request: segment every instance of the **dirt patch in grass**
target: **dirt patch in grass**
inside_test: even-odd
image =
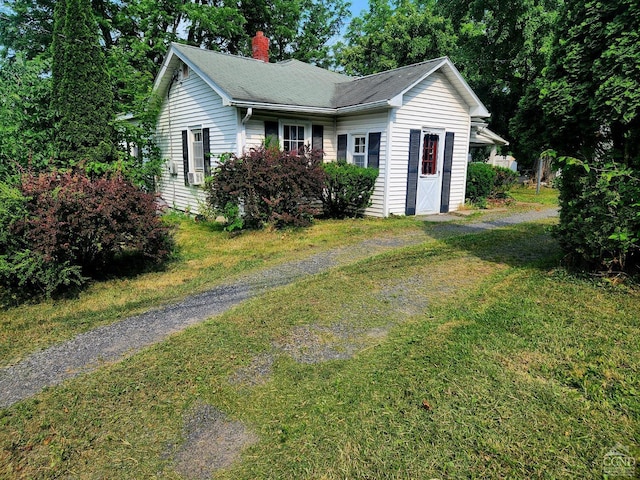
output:
[[[186,415],[183,430],[183,436],[184,442],[173,455],[175,471],[186,478],[197,480],[210,478],[215,471],[228,467],[238,459],[242,450],[258,441],[257,436],[248,430],[241,422],[229,420],[224,413],[210,405],[204,404],[196,407]]]
[[[231,376],[229,380],[231,384],[242,384],[248,386],[255,386],[263,383],[270,377],[276,356],[272,353],[265,353],[254,356],[249,365],[238,370]]]
[[[286,338],[280,341],[274,342],[274,346],[279,350],[291,356],[295,361],[305,364],[314,364],[332,360],[342,360],[350,358],[363,346],[365,339],[359,330],[349,325],[343,324],[335,324],[331,326],[305,325],[294,328]]]
[[[516,351],[518,352],[513,352],[508,355],[498,354],[494,355],[496,359],[505,369],[518,375],[542,380],[544,378],[537,374],[537,373],[542,365],[547,365],[550,363],[550,359],[542,353],[533,351]]]

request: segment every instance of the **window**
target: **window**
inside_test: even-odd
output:
[[[362,167],[366,167],[366,135],[353,135],[353,163],[358,166]]]
[[[421,168],[421,175],[433,175],[437,173],[438,146],[439,136],[435,134],[424,134]]]
[[[204,157],[203,140],[202,129],[197,129],[195,130],[191,130],[192,136],[192,144],[193,160],[194,172],[204,172]]]
[[[299,152],[300,150],[304,148],[305,140],[305,131],[304,126],[298,125],[283,125],[283,147],[285,151]]]
[[[189,77],[189,67],[184,62],[182,65],[182,70],[181,75],[183,80]]]

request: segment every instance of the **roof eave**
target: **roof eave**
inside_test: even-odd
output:
[[[230,105],[238,107],[259,109],[275,111],[282,111],[300,113],[304,113],[334,115],[354,113],[375,109],[394,107],[395,97],[392,99],[388,99],[362,104],[334,108],[332,107],[319,107],[299,105],[283,104],[278,104],[263,102],[257,102],[246,100],[231,100]]]
[[[192,70],[211,88],[222,98],[223,105],[231,105],[231,97],[221,88],[214,82],[195,64],[191,60],[172,45],[171,45],[153,87],[153,91],[159,90],[166,82],[165,78],[174,57],[178,58],[188,66]]]
[[[448,57],[442,57],[439,62],[421,76],[414,82],[404,89],[398,96],[399,97],[405,94],[417,85],[435,72],[444,67],[447,67],[455,80],[457,85],[453,86],[462,91],[468,98],[466,99],[469,106],[469,114],[473,117],[487,118],[491,116],[488,110],[474,92]],[[471,102],[468,101],[470,98]]]
[[[280,104],[264,102],[258,102],[247,100],[240,100],[230,99],[229,105],[242,108],[250,108],[274,111],[281,111],[297,113],[306,113],[319,114],[332,115],[336,114],[336,108],[285,104]]]
[[[341,114],[355,113],[361,111],[376,109],[384,108],[388,108],[394,106],[394,102],[396,98],[395,96],[393,99],[386,99],[368,103],[339,107],[336,109],[336,113]]]

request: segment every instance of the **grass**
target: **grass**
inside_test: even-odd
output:
[[[318,221],[311,228],[281,231],[269,230],[249,232],[234,236],[222,231],[218,224],[197,223],[183,216],[173,215],[168,220],[177,226],[177,242],[180,248],[176,258],[164,271],[146,273],[133,277],[95,283],[75,297],[56,299],[10,308],[0,309],[0,367],[16,363],[29,354],[102,325],[108,324],[155,307],[178,301],[189,295],[200,292],[253,271],[300,258],[338,246],[353,244],[374,236],[397,235],[423,232],[431,227],[411,217],[397,217],[386,219],[363,219],[343,221]],[[478,218],[483,213],[477,213],[472,218],[460,219],[462,223]],[[520,207],[513,205],[510,211],[519,211]]]
[[[536,193],[536,187],[532,186],[522,185],[514,188],[509,192],[512,198],[516,200],[516,202],[530,204],[538,204],[548,206],[558,205],[558,190],[553,188],[541,187],[539,193]]]
[[[305,256],[340,245],[351,244],[373,236],[419,231],[423,225],[411,218],[377,219],[364,219],[349,221],[320,221],[310,228],[281,231],[268,230],[231,236],[214,224],[198,223],[181,216],[174,216],[169,219],[177,226],[177,242],[180,247],[177,257],[164,271],[147,273],[134,277],[95,283],[76,297],[51,300],[0,310],[0,366],[17,362],[27,354],[73,337],[83,332],[147,310],[152,307],[173,302],[233,279],[242,274]]]
[[[566,477],[601,478],[604,454],[617,443],[630,447],[638,459],[640,440],[640,321],[637,314],[640,298],[638,290],[602,286],[572,278],[555,268],[559,253],[543,222],[473,235],[430,241],[348,265],[268,293],[125,360],[64,384],[0,412],[0,476],[11,478],[148,478],[181,478],[173,468],[172,452],[185,442],[184,420],[199,404],[211,405],[247,426],[259,439],[230,468],[216,472],[215,478],[551,478]],[[313,329],[326,328],[319,343],[334,347],[338,340],[357,342],[358,350],[352,358],[311,363],[295,361],[296,353],[304,354],[311,343],[295,334]],[[231,381],[235,374],[266,355],[274,357],[272,368],[257,385]],[[352,337],[342,335],[334,326],[341,325]],[[299,347],[296,352],[278,347],[285,344]]]

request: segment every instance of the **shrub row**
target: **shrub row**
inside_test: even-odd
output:
[[[171,231],[156,214],[155,197],[142,191],[120,176],[91,179],[83,173],[75,172],[62,173],[54,171],[40,174],[27,173],[22,176],[18,185],[0,184],[0,285],[16,299],[35,294],[53,295],[74,286],[81,286],[88,280],[160,263],[169,255],[173,248]]]
[[[488,198],[504,198],[517,181],[517,173],[507,168],[495,166],[480,162],[473,162],[468,164],[466,191],[466,198],[475,203],[482,202]]]
[[[326,217],[339,218],[362,215],[364,209],[370,205],[370,199],[378,172],[376,169],[368,169],[342,163],[323,163],[321,152],[307,149],[294,154],[263,146],[240,157],[232,156],[222,160],[218,167],[207,180],[205,186],[207,205],[214,213],[225,217],[227,230],[246,228],[261,228],[268,223],[276,227],[309,225],[314,217],[322,212]]]

